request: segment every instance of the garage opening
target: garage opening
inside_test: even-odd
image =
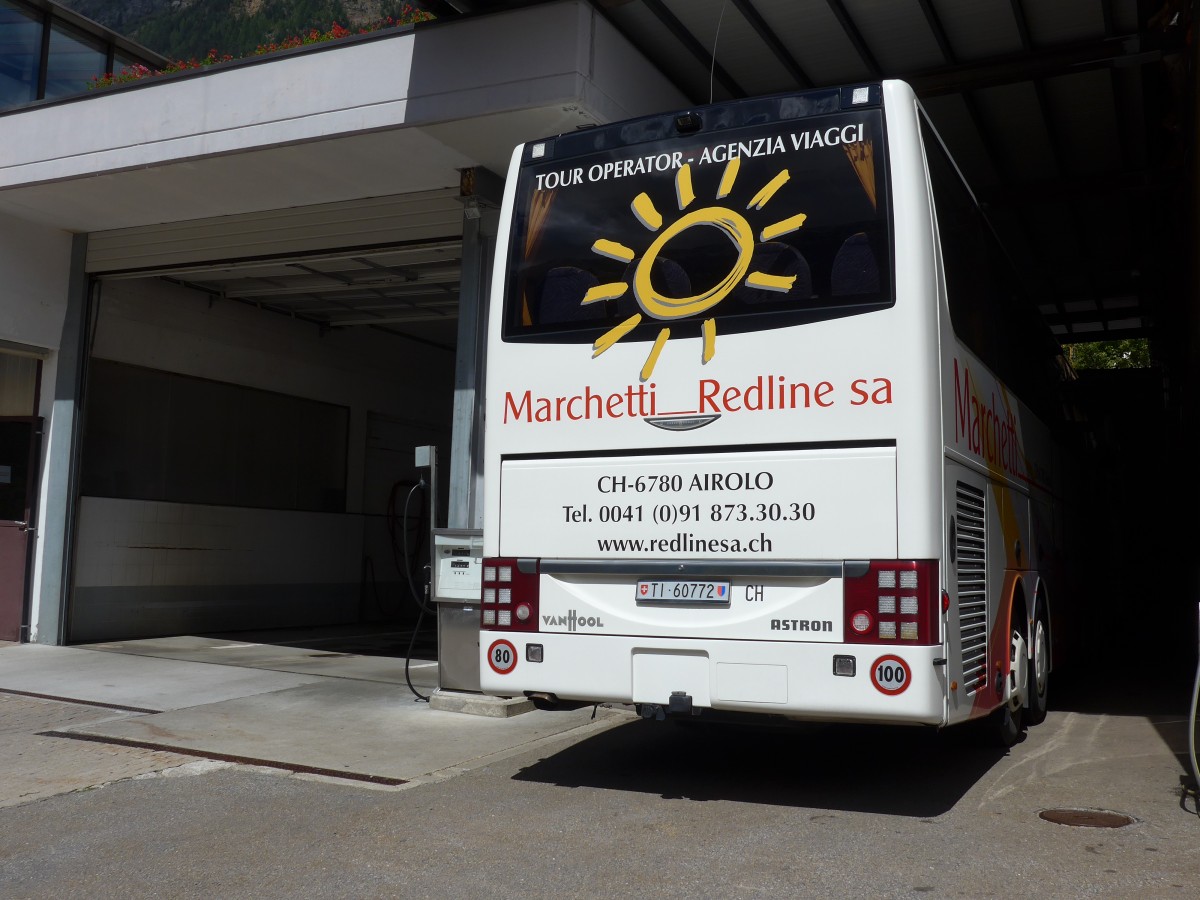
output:
[[[415,447],[432,446],[450,454],[463,241],[455,238],[106,274],[96,282],[80,456],[80,496],[74,551],[74,581],[65,634],[75,644],[187,635],[307,648],[323,655],[346,653],[437,659],[436,616],[424,615],[416,596],[425,580],[431,498],[414,459]],[[436,509],[447,510],[450,466],[442,467]]]

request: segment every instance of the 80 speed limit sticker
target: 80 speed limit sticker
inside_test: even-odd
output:
[[[488,662],[493,671],[499,674],[508,674],[514,669],[517,663],[517,652],[513,644],[509,640],[499,639],[490,644],[487,655]]]
[[[870,671],[871,680],[876,689],[887,695],[898,695],[906,690],[911,680],[911,671],[906,661],[896,655],[886,655],[878,658],[872,665]]]

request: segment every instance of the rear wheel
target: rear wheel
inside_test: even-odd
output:
[[[1032,633],[1028,678],[1029,703],[1025,713],[1026,720],[1029,725],[1040,725],[1046,718],[1048,707],[1048,684],[1050,672],[1049,655],[1048,629],[1044,608],[1039,606]]]
[[[1010,669],[1004,685],[1004,703],[989,716],[987,730],[992,741],[1002,747],[1011,747],[1017,742],[1024,727],[1023,714],[1026,694],[1028,693],[1028,675],[1029,669],[1026,663],[1027,655],[1025,637],[1018,629],[1012,629],[1010,641]]]

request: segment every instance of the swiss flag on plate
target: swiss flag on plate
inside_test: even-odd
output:
[[[644,595],[646,594],[648,590],[648,586],[644,584],[640,585],[640,593]]]

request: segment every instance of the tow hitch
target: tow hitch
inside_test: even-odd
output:
[[[674,691],[671,695],[665,708],[659,704],[640,704],[639,713],[643,719],[650,719],[663,720],[668,716],[698,715],[699,711],[694,709],[691,695],[681,691]]]

